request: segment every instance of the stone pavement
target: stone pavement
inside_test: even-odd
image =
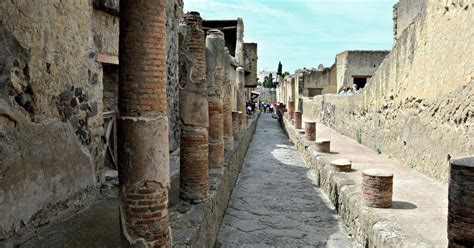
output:
[[[352,243],[343,228],[332,206],[322,191],[317,187],[313,176],[301,157],[281,129],[277,120],[272,118],[270,114],[263,114],[260,118],[257,128],[245,159],[239,179],[235,187],[222,225],[218,237],[217,246],[228,247],[296,247],[306,246],[315,247],[351,247]]]

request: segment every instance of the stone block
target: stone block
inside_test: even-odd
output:
[[[330,140],[320,139],[321,140],[316,140],[315,144],[315,148],[317,152],[325,153],[329,153],[330,151]]]
[[[329,163],[330,169],[331,167],[334,171],[341,172],[350,172],[352,164],[351,161],[350,161],[346,159],[337,159],[339,160],[334,160]]]

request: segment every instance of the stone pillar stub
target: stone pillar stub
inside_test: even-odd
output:
[[[225,53],[224,58],[225,56],[224,67],[224,93],[223,108],[224,130],[224,146],[226,151],[233,151],[234,149],[233,127],[232,114],[232,88],[233,86],[230,77],[230,73],[236,73],[232,70],[229,70],[230,58],[230,54],[227,48],[225,48]]]
[[[236,79],[238,87],[238,103],[237,105],[238,111],[242,112],[241,123],[241,129],[246,129],[247,127],[247,117],[246,108],[245,79],[245,73],[243,68],[239,66],[236,70]]]
[[[306,121],[305,124],[305,140],[308,141],[316,141],[316,122],[310,121]]]
[[[340,172],[349,172],[353,169],[351,168],[352,164],[351,161],[350,161],[346,159],[337,159],[339,160],[334,160],[330,162],[329,166],[335,171]]]
[[[363,181],[362,179],[362,195],[363,201],[365,206],[377,208],[390,208],[392,205],[393,183],[393,174],[385,170],[379,169],[369,169],[362,172]]]
[[[288,104],[288,120],[290,120],[290,121],[294,119],[295,106],[295,102],[293,101],[289,101]]]
[[[193,202],[201,202],[207,199],[208,195],[209,145],[209,133],[208,135],[209,123],[208,88],[206,77],[205,45],[204,32],[202,29],[202,19],[198,12],[190,12],[185,15],[183,27],[186,31],[186,35],[180,50],[180,91],[179,96],[181,100],[179,103],[181,126],[180,159],[180,198],[186,201]]]
[[[318,139],[320,140],[316,140],[315,144],[315,148],[317,152],[326,153],[330,153],[330,140],[322,139]]]
[[[121,62],[119,69],[119,106],[120,114],[118,122],[119,201],[119,205],[122,242],[122,247],[171,247],[171,235],[168,212],[168,193],[170,186],[169,153],[169,144],[167,110],[166,18],[165,6],[163,1],[155,0],[147,1],[122,1],[120,15],[119,57]]]
[[[474,156],[451,159],[450,162],[450,171],[448,201],[448,233],[449,247],[474,247],[474,167]]]
[[[302,127],[302,113],[300,111],[296,111],[294,115],[295,117],[294,124],[296,129],[301,129]]]
[[[209,166],[212,168],[224,167],[224,129],[223,106],[223,91],[224,75],[225,47],[224,34],[220,31],[216,29],[209,30],[206,39],[206,58],[207,72],[208,90],[209,112]]]

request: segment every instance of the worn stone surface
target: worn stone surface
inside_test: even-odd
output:
[[[277,121],[269,115],[262,115],[259,122],[237,183],[233,191],[231,200],[218,236],[218,246],[227,247],[240,247],[244,246],[259,247],[293,247],[298,246],[351,247],[351,243],[340,223],[331,205],[320,189],[317,188],[314,178],[295,148],[288,142],[287,138],[280,128]]]
[[[464,42],[471,39],[474,34],[472,27],[474,20],[474,9],[471,2],[457,1],[426,1],[427,5],[423,10],[405,30],[368,85],[354,96],[325,95],[304,100],[304,118],[320,120],[324,123],[372,148],[397,159],[409,168],[413,168],[433,178],[446,182],[448,177],[448,160],[452,157],[466,156],[474,153],[474,130],[473,126],[474,106],[474,81],[473,66],[474,42]]]
[[[6,122],[6,127],[1,126],[0,165],[3,174],[2,187],[8,200],[0,201],[0,208],[4,214],[0,220],[0,239],[4,239],[26,227],[39,225],[48,222],[73,205],[60,208],[52,207],[62,202],[66,202],[80,192],[97,186],[103,179],[103,159],[102,78],[102,70],[96,59],[97,48],[93,38],[94,13],[91,1],[69,2],[54,1],[38,2],[0,1],[0,88],[1,108],[3,112],[1,119]]]
[[[357,247],[399,247],[400,243],[408,247],[447,247],[448,241],[446,233],[447,227],[447,185],[436,181],[408,168],[401,166],[400,162],[386,157],[325,126],[317,124],[317,134],[331,139],[331,153],[319,153],[304,140],[304,136],[296,130],[284,120],[284,127],[290,139],[294,144],[315,176],[318,184],[335,206],[345,225],[355,241]],[[364,207],[361,195],[362,171],[375,168],[389,170],[394,174],[396,179],[393,183],[393,201],[392,208],[386,209]],[[336,159],[349,159],[352,163],[352,170],[348,172],[336,172],[327,164]]]
[[[209,183],[210,195],[207,201],[199,204],[193,205],[183,202],[170,209],[173,233],[173,244],[177,247],[214,247],[218,232],[234,186],[239,174],[241,167],[254,132],[256,128],[257,117],[250,119],[249,128],[238,133],[235,137],[234,152],[227,152],[225,161],[226,165],[224,168],[216,168],[209,171]]]

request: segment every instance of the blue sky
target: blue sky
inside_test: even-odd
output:
[[[244,42],[258,42],[258,70],[266,69],[275,72],[279,61],[283,63],[283,70],[292,73],[297,69],[305,67],[310,68],[323,64],[328,67],[334,62],[335,55],[343,51],[364,49],[373,50],[392,49],[392,8],[397,0],[184,0],[184,11],[199,11],[204,19],[235,19],[239,17],[243,17],[245,28]]]

